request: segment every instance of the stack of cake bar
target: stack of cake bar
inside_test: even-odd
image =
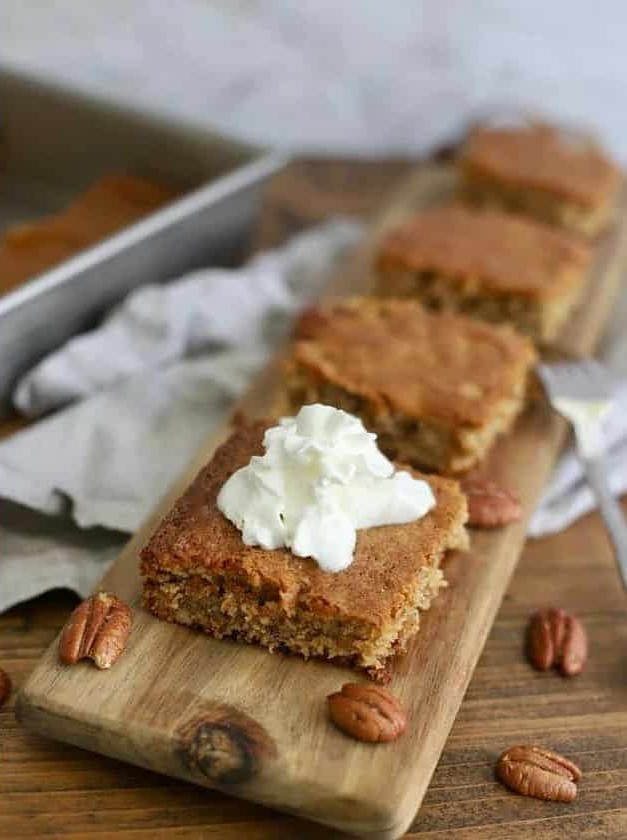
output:
[[[304,313],[298,323],[285,368],[285,392],[292,414],[305,404],[324,402],[359,416],[387,455],[430,483],[438,503],[424,518],[409,524],[360,530],[353,564],[341,573],[324,573],[312,559],[295,557],[287,548],[269,551],[244,545],[239,531],[218,511],[215,498],[226,479],[262,450],[263,423],[240,427],[218,451],[159,526],[142,553],[145,604],[158,618],[197,627],[219,638],[228,637],[310,657],[316,656],[361,668],[380,679],[387,674],[392,656],[403,650],[444,582],[440,566],[447,550],[466,547],[466,499],[454,477],[482,463],[498,436],[508,431],[524,407],[528,381],[539,347],[554,341],[581,297],[590,259],[590,237],[599,235],[610,221],[620,182],[619,172],[591,140],[540,124],[513,128],[484,128],[473,132],[458,162],[460,188],[455,199],[443,206],[429,208],[388,234],[375,257],[378,281],[374,297],[328,300]]]

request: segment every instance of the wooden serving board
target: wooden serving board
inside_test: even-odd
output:
[[[71,669],[58,664],[56,642],[49,648],[18,697],[17,708],[21,722],[37,732],[158,771],[275,807],[362,836],[393,838],[402,836],[418,809],[511,576],[525,538],[526,521],[538,500],[565,435],[565,425],[539,401],[521,418],[512,434],[497,445],[484,471],[515,490],[524,501],[525,520],[496,532],[473,532],[470,554],[453,554],[444,567],[449,586],[423,618],[421,630],[394,668],[391,689],[406,706],[410,722],[406,734],[394,744],[372,746],[352,741],[328,723],[325,696],[356,676],[352,672],[329,664],[270,654],[252,646],[214,640],[189,630],[157,621],[142,609],[137,554],[158,521],[228,432],[226,426],[212,436],[157,510],[130,541],[101,585],[134,606],[134,623],[127,651],[110,672],[100,672],[87,662]],[[614,230],[599,242],[584,300],[566,330],[559,346],[569,353],[589,353],[602,332],[627,259],[627,217],[623,200]],[[371,287],[371,256],[382,233],[411,212],[450,195],[455,176],[444,166],[419,170],[393,197],[362,248],[353,255],[329,287],[333,294],[368,292]],[[263,373],[243,401],[242,407],[250,416],[264,416],[275,403],[279,385],[276,361]]]

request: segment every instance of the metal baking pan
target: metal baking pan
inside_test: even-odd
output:
[[[0,297],[0,415],[6,413],[16,379],[36,361],[72,335],[92,326],[105,310],[138,285],[164,282],[199,266],[232,264],[242,255],[258,208],[264,182],[287,162],[284,157],[229,140],[212,131],[168,121],[80,95],[0,68],[0,229],[11,223],[33,219],[62,207],[102,174],[119,172],[146,176],[183,189],[183,197],[118,233]]]

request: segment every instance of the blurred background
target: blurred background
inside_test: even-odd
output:
[[[422,153],[456,136],[467,119],[500,106],[544,111],[561,121],[594,125],[614,155],[627,162],[627,49],[627,4],[622,0],[413,0],[300,0],[109,0],[103,2],[68,0],[2,0],[0,11],[0,61],[97,93],[223,129],[234,136],[290,151],[371,156]]]

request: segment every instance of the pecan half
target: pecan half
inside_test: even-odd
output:
[[[332,720],[339,729],[358,740],[369,742],[386,742],[393,741],[405,731],[407,723],[405,712],[397,699],[387,691],[379,686],[368,684],[346,683],[341,690],[328,696],[329,711]]]
[[[496,766],[496,773],[499,780],[511,789],[523,795],[551,801],[572,802],[577,796],[577,783],[581,778],[581,770],[572,762],[558,754],[540,747],[528,745],[520,745],[510,748],[501,755]]]
[[[486,528],[495,528],[503,526],[518,520],[522,514],[522,507],[519,500],[512,494],[492,481],[475,478],[469,478],[461,481],[461,488],[467,498],[469,515],[468,524],[475,527]]]
[[[564,609],[550,607],[537,612],[530,618],[528,634],[528,653],[531,663],[539,670],[544,671],[556,666],[566,677],[580,674],[585,666],[588,650],[587,635],[583,624],[576,616],[568,614]]]
[[[0,707],[5,703],[9,696],[11,691],[11,682],[10,678],[6,672],[0,667]]]
[[[131,610],[125,603],[114,595],[100,591],[86,600],[74,610],[65,626],[60,639],[59,656],[63,663],[73,665],[85,658],[91,658],[99,669],[108,669],[115,663],[125,648],[132,622]]]

